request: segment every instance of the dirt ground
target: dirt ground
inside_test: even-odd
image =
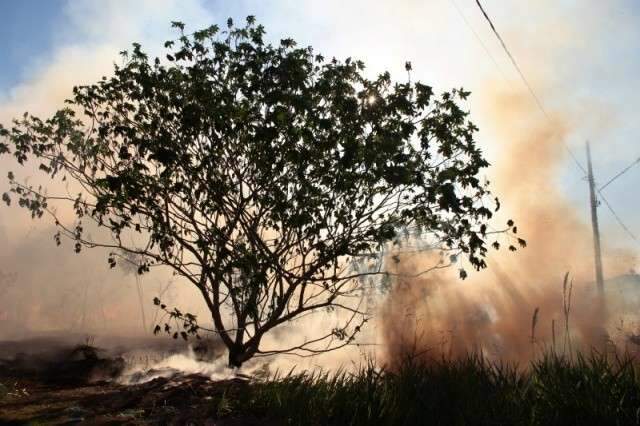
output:
[[[204,376],[175,374],[132,385],[117,384],[113,379],[121,373],[124,365],[122,358],[101,356],[89,348],[78,345],[74,348],[56,347],[46,352],[13,355],[0,357],[0,425],[52,425],[75,424],[108,425],[258,425],[265,422],[249,417],[232,417],[223,402],[240,392],[246,392],[249,384],[245,379],[237,378],[215,382]],[[15,349],[17,344],[3,346]],[[34,341],[25,346],[34,348]],[[0,356],[3,348],[0,343]],[[48,344],[39,346],[52,347]]]
[[[203,376],[183,376],[179,378],[158,378],[144,384],[127,386],[104,382],[89,384],[46,384],[30,378],[27,379],[0,375],[0,382],[6,385],[5,395],[0,401],[0,424],[46,424],[57,425],[79,423],[102,425],[165,425],[257,425],[262,423],[250,418],[224,418],[224,408],[214,401],[216,395],[241,392],[246,384],[239,380],[231,380],[220,382],[213,382]]]

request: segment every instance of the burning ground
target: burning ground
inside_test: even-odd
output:
[[[580,220],[559,191],[555,181],[571,121],[559,115],[550,121],[522,119],[534,115],[529,100],[522,94],[498,89],[488,110],[495,115],[500,138],[513,142],[495,165],[494,187],[510,210],[498,222],[514,216],[529,247],[515,254],[505,250],[490,255],[488,270],[472,274],[467,281],[459,281],[456,266],[415,277],[417,272],[430,268],[439,258],[432,253],[404,253],[387,258],[387,268],[398,275],[389,293],[378,297],[381,308],[374,328],[380,333],[370,365],[357,361],[358,351],[351,353],[352,360],[331,358],[312,363],[333,369],[331,374],[314,372],[311,364],[301,364],[300,374],[286,374],[285,363],[248,366],[240,376],[227,369],[219,347],[213,342],[207,351],[163,338],[141,338],[84,340],[84,335],[6,342],[2,346],[0,420],[20,424],[31,420],[57,424],[83,420],[91,424],[391,424],[414,422],[429,417],[448,423],[562,424],[623,419],[623,423],[633,423],[640,400],[636,352],[637,317],[633,308],[638,292],[638,275],[625,274],[632,263],[617,252],[605,258],[606,275],[622,277],[608,282],[603,309],[592,284],[592,243],[588,226]],[[514,243],[503,236],[497,240],[504,248]],[[349,372],[336,372],[336,367],[346,365]],[[269,377],[280,367],[281,374]]]
[[[48,359],[41,353],[37,359],[43,370],[21,369],[19,363],[4,361],[0,369],[0,423],[5,424],[42,424],[225,425],[371,425],[421,424],[426,417],[436,424],[521,424],[534,425],[597,424],[637,424],[637,408],[640,404],[639,366],[629,357],[609,358],[596,354],[576,357],[572,360],[549,353],[533,362],[526,371],[501,363],[495,364],[476,356],[422,363],[414,357],[406,357],[398,361],[392,370],[382,369],[370,362],[351,372],[318,373],[305,372],[253,377],[240,376],[214,380],[204,374],[168,374],[124,386],[116,380],[104,380],[122,367],[118,358],[94,358],[88,347],[84,345],[49,352]],[[33,355],[28,364],[35,365]],[[50,374],[56,371],[66,374]]]
[[[37,329],[71,329],[79,334],[4,342],[0,348],[0,422],[21,423],[31,421],[57,424],[81,420],[95,424],[187,424],[396,424],[431,418],[440,423],[473,423],[534,424],[637,423],[637,408],[640,404],[637,366],[630,360],[616,360],[614,356],[636,351],[638,276],[627,272],[636,262],[630,253],[605,250],[605,275],[622,279],[609,281],[604,310],[594,293],[591,232],[557,184],[564,165],[571,162],[563,146],[584,122],[609,121],[608,114],[574,117],[571,106],[562,104],[562,112],[543,117],[526,91],[491,83],[482,88],[481,107],[473,111],[486,116],[482,123],[495,138],[491,180],[507,211],[496,219],[496,228],[512,217],[529,246],[515,254],[505,250],[513,241],[498,239],[504,250],[490,254],[488,270],[472,274],[465,282],[457,279],[457,267],[417,277],[410,277],[439,261],[429,254],[404,254],[387,260],[387,267],[400,275],[390,293],[379,299],[380,311],[371,340],[378,365],[358,370],[359,350],[342,358],[316,362],[325,367],[349,366],[351,373],[337,377],[304,373],[263,382],[230,375],[216,356],[204,360],[193,348],[162,338],[98,339],[86,342],[84,332],[108,332],[138,328],[149,330],[153,318],[149,310],[151,297],[167,289],[162,276],[156,289],[145,283],[146,322],[131,275],[124,290],[125,273],[107,272],[103,253],[84,255],[80,261],[44,246],[52,232],[35,230],[33,240],[25,238],[26,226],[7,212],[5,229],[0,228],[0,258],[15,270],[19,284],[0,288],[0,335],[9,339],[23,335],[25,326]],[[75,82],[74,72],[59,69],[40,85],[45,88],[23,97],[46,109],[41,91],[59,91],[49,103],[57,103],[67,92],[59,77]],[[481,352],[489,361],[518,363],[531,368],[515,372],[468,357],[471,352]],[[529,75],[553,62],[553,57],[524,58],[517,50]],[[546,52],[559,35],[552,37],[529,37],[527,44],[541,44]],[[22,98],[6,116],[18,115],[29,104]],[[555,100],[543,82],[534,82],[544,99]],[[106,271],[98,280],[87,281],[86,270]],[[611,358],[588,358],[593,347]],[[193,298],[175,296],[177,305],[189,305]],[[572,29],[558,24],[552,28],[561,33]],[[258,366],[247,371],[260,377]],[[421,24],[424,17],[412,11]],[[383,364],[393,372],[382,372]],[[581,349],[587,360],[576,354]],[[305,363],[303,370],[317,363]]]
[[[82,338],[78,335],[62,336],[56,334],[19,341],[8,341],[0,343],[0,423],[20,424],[33,421],[54,424],[83,421],[93,424],[165,424],[169,420],[175,424],[182,424],[188,421],[202,424],[217,415],[217,407],[209,405],[211,400],[222,395],[243,391],[247,380],[210,361],[220,357],[221,349],[215,341],[204,341],[194,346],[169,339],[143,337],[129,338],[104,337],[99,341],[110,349],[100,349],[90,338],[79,344],[72,344]]]

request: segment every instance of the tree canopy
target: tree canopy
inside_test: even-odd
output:
[[[476,129],[459,103],[470,94],[460,88],[436,96],[430,86],[411,80],[411,63],[407,63],[407,82],[394,82],[388,72],[369,80],[365,75],[363,61],[327,59],[287,38],[275,46],[264,42],[265,29],[248,16],[246,25],[236,28],[230,18],[225,28],[213,27],[187,34],[181,22],[173,22],[180,36],[165,43],[166,57],[151,60],[137,43],[112,73],[94,84],[74,88],[67,107],[45,120],[26,114],[9,128],[0,127],[0,153],[10,154],[22,165],[37,161],[40,171],[53,179],[69,180],[83,187],[77,195],[51,194],[9,174],[10,191],[1,197],[9,205],[14,198],[35,217],[51,214],[58,228],[55,240],[72,239],[76,252],[85,247],[108,247],[111,267],[121,260],[135,262],[140,274],[156,266],[165,265],[197,287],[211,313],[213,328],[229,350],[229,363],[237,367],[251,357],[286,352],[307,355],[348,345],[367,319],[359,304],[344,301],[362,292],[362,276],[386,274],[383,270],[355,270],[348,265],[355,256],[375,256],[404,229],[420,229],[443,251],[463,255],[474,268],[486,267],[487,224],[498,204],[479,174],[488,165],[474,139]],[[322,331],[316,338],[278,348],[262,348],[264,334],[302,315],[329,308],[344,311],[344,326]],[[184,324],[183,337],[200,329],[195,316],[165,307],[157,298],[155,302]],[[71,202],[76,218],[72,226],[59,218],[53,203]],[[87,221],[109,231],[111,239],[98,242],[86,233]],[[177,336],[178,330],[166,323],[165,329]]]

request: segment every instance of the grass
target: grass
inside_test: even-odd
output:
[[[278,376],[252,384],[249,390],[231,398],[224,395],[211,402],[217,404],[219,416],[252,415],[275,424],[304,425],[412,425],[422,424],[443,425],[531,425],[638,424],[640,413],[640,389],[639,366],[626,357],[612,359],[595,353],[587,357],[578,355],[571,360],[554,354],[545,355],[524,371],[508,365],[493,364],[476,355],[459,361],[443,361],[427,364],[420,364],[409,359],[394,371],[377,369],[371,364],[354,373],[341,372],[336,374],[303,373]]]

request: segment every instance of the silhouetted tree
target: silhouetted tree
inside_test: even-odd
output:
[[[137,43],[131,52],[122,52],[123,64],[115,67],[114,75],[92,85],[75,87],[69,105],[45,121],[26,114],[9,129],[0,127],[0,152],[12,154],[21,165],[33,158],[50,178],[68,179],[83,187],[77,195],[49,195],[8,173],[11,190],[2,197],[8,205],[13,197],[36,218],[50,213],[58,228],[57,243],[65,236],[74,241],[76,252],[84,246],[111,248],[108,261],[113,267],[119,259],[139,259],[138,273],[163,264],[196,286],[210,310],[214,329],[229,350],[229,365],[238,366],[252,357],[285,352],[309,355],[350,344],[368,317],[351,296],[362,295],[364,277],[385,275],[385,270],[357,270],[347,267],[355,256],[373,256],[403,229],[420,229],[446,253],[463,253],[474,268],[485,268],[487,222],[497,204],[477,175],[487,164],[474,140],[475,128],[457,102],[470,94],[461,89],[435,96],[431,87],[418,82],[394,83],[387,72],[371,80],[363,76],[364,63],[353,60],[328,60],[286,38],[276,46],[263,42],[264,30],[250,16],[245,27],[236,28],[230,18],[224,31],[215,26],[186,35],[182,22],[172,23],[181,32],[177,40],[166,42],[167,58],[150,60]],[[318,337],[280,348],[262,348],[264,334],[305,314],[327,309],[343,311],[344,325],[318,332]],[[185,328],[180,334],[198,333],[196,317],[168,307],[154,300]],[[72,226],[64,223],[50,202],[70,201],[78,218]],[[100,242],[85,232],[86,220],[108,230],[113,238]],[[177,337],[179,329],[165,323],[165,330]]]

